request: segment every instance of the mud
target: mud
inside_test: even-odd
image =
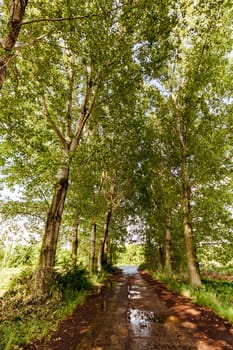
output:
[[[121,273],[117,273],[109,280],[109,284],[100,290],[98,295],[91,296],[83,306],[79,306],[70,317],[66,319],[52,336],[50,341],[34,342],[24,350],[33,350],[37,349],[46,350],[144,350],[221,350],[233,350],[233,327],[210,311],[192,304],[189,299],[178,296],[168,291],[165,286],[150,279],[148,275],[140,274],[135,267],[124,267]]]

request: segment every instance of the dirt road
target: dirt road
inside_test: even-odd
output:
[[[187,299],[171,293],[161,284],[153,281],[148,276],[139,274],[135,267],[127,267],[112,277],[107,287],[103,288],[99,295],[92,295],[83,306],[79,306],[72,315],[61,324],[59,330],[52,335],[51,341],[32,344],[24,350],[125,350],[226,350],[233,350],[233,327],[214,315],[211,311],[194,305]]]

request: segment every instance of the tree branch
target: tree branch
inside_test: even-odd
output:
[[[87,81],[86,90],[83,104],[82,106],[81,115],[78,121],[74,137],[69,150],[73,151],[75,150],[81,138],[84,127],[87,121],[90,116],[93,109],[96,101],[97,95],[100,85],[100,83],[102,79],[102,72],[99,72],[97,76],[97,80],[98,82],[91,101],[89,109],[87,111],[87,107],[92,86],[93,82],[92,73]]]
[[[71,67],[69,73],[69,94],[66,105],[66,138],[69,140],[71,140],[72,134],[72,130],[71,126],[72,122],[72,114],[71,116],[73,102],[73,98],[74,80],[74,76],[73,65],[71,65]],[[71,59],[71,63],[73,64],[74,62],[74,55],[72,55]]]
[[[94,14],[92,15],[87,15],[71,17],[57,18],[51,18],[37,19],[29,21],[23,22],[22,21],[22,25],[26,25],[31,24],[45,22],[61,22],[65,21],[78,20],[87,18],[92,17],[96,17],[100,15],[101,14]]]
[[[93,17],[98,17],[104,13],[94,13],[96,14],[91,14],[79,16],[70,17],[58,18],[51,18],[37,19],[29,21],[22,22],[22,25],[26,25],[31,24],[45,22],[59,22],[76,20],[80,20]],[[117,6],[111,11],[106,12],[106,15],[110,15],[113,12],[118,10],[119,9],[124,8],[122,7],[126,5],[125,4]]]
[[[46,117],[47,120],[53,129],[60,140],[65,150],[66,148],[67,150],[67,146],[68,146],[66,141],[65,138],[60,130],[57,126],[55,122],[52,118],[49,112],[45,96],[44,95],[42,99],[43,105],[44,113]]]
[[[38,37],[29,41],[26,43],[22,45],[17,45],[14,50],[15,51],[20,51],[20,50],[25,48],[26,47],[33,45],[33,44],[42,40],[47,37],[53,33],[53,31],[51,31]]]

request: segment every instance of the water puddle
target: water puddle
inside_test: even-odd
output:
[[[141,297],[141,293],[139,291],[133,290],[129,290],[128,293],[128,299],[140,299]]]
[[[152,328],[155,323],[160,323],[162,324],[166,322],[167,316],[166,314],[158,314],[152,311],[147,311],[136,309],[129,309],[127,313],[127,322],[129,323],[131,328],[134,335],[135,336],[140,336],[147,337],[151,336]]]

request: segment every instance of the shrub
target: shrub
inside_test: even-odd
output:
[[[64,298],[75,296],[77,293],[83,290],[89,290],[93,287],[88,276],[86,269],[80,266],[75,266],[70,268],[64,273],[66,274],[58,274],[57,281],[58,287],[61,291]]]

